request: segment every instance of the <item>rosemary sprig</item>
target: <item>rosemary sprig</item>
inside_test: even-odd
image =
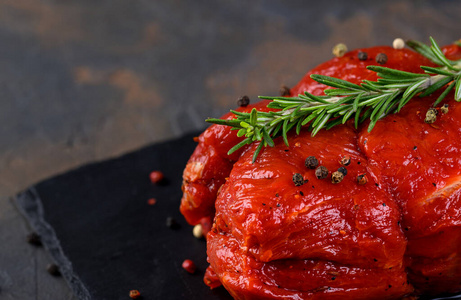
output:
[[[272,100],[267,107],[280,110],[273,112],[264,112],[258,111],[254,108],[249,114],[231,110],[236,116],[234,120],[225,120],[212,118],[205,120],[210,123],[231,126],[233,130],[238,130],[237,136],[246,138],[229,150],[229,155],[245,145],[257,141],[261,141],[253,156],[253,163],[264,146],[274,146],[273,138],[281,136],[288,147],[287,132],[295,128],[298,135],[302,127],[308,124],[313,136],[322,128],[329,129],[353,118],[357,129],[359,124],[369,119],[368,131],[372,130],[378,120],[392,113],[398,112],[416,95],[423,97],[445,87],[445,89],[434,103],[434,107],[440,103],[453,88],[455,89],[455,101],[461,101],[461,60],[455,61],[447,59],[434,39],[430,38],[431,46],[415,41],[408,41],[407,45],[439,66],[435,67],[421,66],[425,73],[412,73],[379,66],[370,66],[366,68],[378,74],[378,81],[363,80],[360,85],[336,78],[322,75],[310,75],[314,80],[333,88],[324,90],[326,96],[316,96],[306,92],[295,97],[259,97],[263,99]]]

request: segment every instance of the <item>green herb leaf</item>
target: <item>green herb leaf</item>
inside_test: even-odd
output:
[[[425,73],[414,73],[378,66],[371,65],[366,68],[377,73],[378,81],[363,80],[360,85],[329,76],[313,74],[311,78],[320,83],[331,87],[324,91],[326,96],[316,96],[306,92],[295,97],[268,97],[260,96],[261,99],[273,100],[267,106],[278,110],[267,112],[258,112],[254,107],[249,113],[232,110],[236,118],[229,120],[211,118],[205,121],[216,124],[230,126],[233,130],[237,130],[237,136],[245,138],[229,150],[229,154],[253,142],[260,142],[253,155],[253,163],[264,146],[274,146],[274,138],[281,136],[285,144],[289,145],[287,133],[294,128],[298,135],[306,124],[314,137],[322,129],[329,129],[344,123],[353,118],[356,129],[365,120],[369,119],[368,132],[373,129],[378,120],[391,113],[398,112],[419,93],[422,98],[440,90],[444,90],[432,106],[438,105],[454,88],[456,101],[461,101],[461,61],[454,61],[447,59],[435,41],[431,38],[431,47],[416,41],[408,41],[407,45],[439,66],[421,66]]]
[[[239,149],[247,144],[249,144],[253,141],[249,138],[247,138],[243,140],[239,143],[233,147],[228,151],[228,155],[232,154],[233,153]]]
[[[433,105],[434,107],[438,105],[448,94],[455,86],[456,81],[453,81],[442,93],[438,98]]]
[[[432,45],[431,49],[434,55],[448,68],[456,71],[456,68],[453,67],[451,62],[447,59],[440,48],[432,37],[430,37],[430,40]]]
[[[262,149],[264,143],[261,141],[254,153],[252,157],[252,163],[254,163],[256,161],[257,157]]]
[[[460,79],[461,75],[458,75],[456,81],[455,93],[455,97],[454,97],[457,102],[461,101],[461,81]]]

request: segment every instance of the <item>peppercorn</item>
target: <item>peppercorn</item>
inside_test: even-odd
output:
[[[362,174],[358,176],[357,177],[358,184],[363,185],[367,183],[368,181],[368,180],[365,174]]]
[[[52,275],[55,276],[60,276],[61,274],[59,268],[56,264],[49,264],[47,267],[47,272]]]
[[[396,38],[393,42],[393,48],[396,49],[403,49],[405,47],[405,43],[403,39],[399,38]]]
[[[359,51],[357,55],[359,60],[362,61],[364,61],[368,59],[368,55],[367,52],[365,52]]]
[[[178,229],[180,228],[180,224],[178,223],[177,222],[174,218],[170,217],[167,217],[166,222],[167,227],[171,228],[172,229]]]
[[[334,172],[332,174],[331,182],[335,184],[340,183],[344,178],[344,174],[342,172],[338,171]]]
[[[343,175],[347,175],[347,171],[348,172],[346,168],[344,167],[339,167],[337,171],[342,173]]]
[[[150,179],[153,184],[157,184],[161,183],[164,179],[164,176],[162,172],[160,171],[154,171],[150,173]]]
[[[310,169],[315,169],[319,164],[319,162],[315,156],[310,156],[306,158],[305,162],[305,166]]]
[[[195,264],[192,260],[188,259],[185,259],[182,264],[182,268],[187,271],[187,272],[191,274],[195,273],[196,269],[196,265]]]
[[[438,112],[435,108],[429,108],[427,112],[426,111],[426,116],[424,122],[430,124],[434,123],[436,121]]]
[[[293,182],[294,182],[295,186],[300,186],[304,184],[304,180],[302,175],[298,173],[295,173],[292,178]]]
[[[201,224],[196,224],[198,225],[195,225],[193,229],[193,233],[194,237],[197,237],[195,238],[199,239],[203,237],[203,229]]]
[[[315,175],[317,178],[318,179],[323,179],[327,178],[328,174],[328,169],[324,166],[319,166],[315,171]]]
[[[336,57],[340,57],[344,56],[344,55],[348,50],[347,46],[345,44],[341,43],[335,45],[332,51],[332,52]]]
[[[290,96],[291,92],[290,93],[290,88],[286,87],[288,86],[282,85],[280,89],[280,96],[284,97],[286,96]]]
[[[339,160],[341,161],[339,161],[341,165],[346,166],[347,166],[351,163],[351,159],[350,156],[346,155],[345,155]]]
[[[40,246],[42,245],[41,238],[37,233],[33,232],[27,235],[27,242],[32,245],[36,246]]]
[[[441,110],[440,108],[441,112],[445,114],[448,113],[449,109],[448,108],[448,104],[444,104],[441,108]]]
[[[375,57],[376,62],[380,64],[384,64],[387,63],[388,58],[386,54],[382,53],[378,53],[380,54],[377,54],[376,59]]]
[[[139,291],[137,290],[131,290],[129,293],[129,297],[133,299],[139,299],[141,295]]]
[[[237,100],[237,102],[238,106],[243,107],[245,107],[249,105],[250,101],[249,97],[245,95],[241,97]]]

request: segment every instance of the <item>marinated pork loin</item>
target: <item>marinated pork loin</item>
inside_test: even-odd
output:
[[[209,266],[204,281],[213,288],[221,283],[235,299],[399,299],[414,295],[461,291],[461,106],[450,93],[441,105],[448,104],[448,112],[438,114],[436,123],[424,123],[425,115],[438,95],[412,99],[401,111],[378,121],[373,130],[368,132],[366,123],[355,129],[352,123],[320,131],[314,138],[306,128],[299,134],[289,132],[289,147],[279,137],[274,140],[276,146],[263,148],[256,161],[252,164],[252,156],[258,144],[254,143],[229,156],[227,151],[241,140],[228,126],[212,125],[199,138],[199,143],[184,171],[183,195],[180,210],[190,224],[214,222],[207,236]],[[376,74],[364,68],[368,65],[377,64],[374,59],[378,53],[385,53],[388,58],[385,67],[421,73],[420,65],[432,66],[431,62],[411,50],[396,50],[389,47],[375,47],[350,52],[312,69],[291,92],[292,97],[306,91],[320,96],[326,87],[312,80],[309,74],[322,74],[358,83],[364,79],[376,81]],[[314,169],[305,167],[305,159],[314,155],[320,164],[329,170],[329,177],[318,180]],[[443,48],[447,58],[461,59],[461,48],[456,45]],[[333,184],[330,175],[341,167],[346,168],[347,173],[341,182]],[[249,112],[253,107],[267,112],[267,101],[237,109]],[[359,51],[367,52],[368,60],[358,60]],[[223,118],[233,118],[230,113]]]

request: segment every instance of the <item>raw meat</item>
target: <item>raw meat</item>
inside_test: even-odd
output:
[[[461,105],[453,100],[453,93],[449,94],[442,104],[449,104],[449,113],[440,113],[435,124],[424,123],[425,114],[440,93],[429,97],[412,99],[402,110],[379,121],[369,134],[366,123],[355,129],[351,123],[321,131],[313,138],[308,130],[302,130],[300,135],[289,133],[289,147],[280,138],[274,139],[275,147],[265,147],[253,164],[251,160],[257,142],[229,156],[226,152],[241,140],[228,126],[213,125],[199,137],[199,143],[184,171],[183,195],[180,210],[191,225],[214,220],[207,237],[209,267],[204,281],[213,288],[221,282],[235,299],[400,299],[421,294],[435,294],[461,291]],[[410,50],[385,47],[375,47],[348,52],[344,57],[332,59],[309,72],[291,91],[292,96],[307,91],[320,96],[326,87],[311,80],[309,74],[323,74],[359,83],[364,79],[376,81],[376,74],[366,69],[366,65],[377,64],[374,59],[378,53],[384,53],[389,57],[385,67],[421,73],[420,65],[434,66],[431,62]],[[308,156],[315,156],[331,173],[341,167],[340,159],[347,155],[352,159],[343,181],[334,185],[330,179],[317,179],[313,170],[305,167],[304,162]],[[461,59],[461,48],[457,46],[444,47],[445,54],[452,59]],[[267,100],[237,110],[250,111],[253,107],[267,112]],[[296,172],[303,176],[304,184],[296,186],[292,179]],[[357,184],[358,175],[366,175],[367,184]],[[369,59],[361,61],[356,54],[366,51]],[[223,118],[233,118],[232,113]]]

